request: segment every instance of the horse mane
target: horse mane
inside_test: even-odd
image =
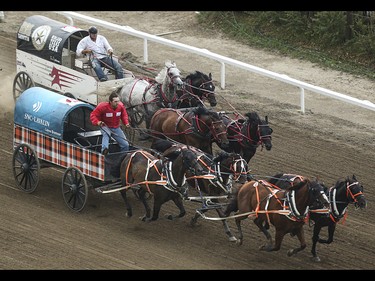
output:
[[[310,182],[310,180],[308,179],[304,179],[304,180],[296,184],[292,185],[291,186],[289,190],[297,190]]]
[[[228,158],[230,154],[228,152],[224,151],[220,151],[217,156],[213,158],[213,160],[215,163],[220,162],[222,162],[224,158],[225,159]]]
[[[166,61],[165,64],[164,68],[159,72],[155,78],[155,80],[157,83],[162,84],[165,80],[167,76],[167,72],[168,68],[172,67],[176,67],[176,65],[175,63],[170,61]]]
[[[191,79],[191,80],[198,77],[202,77],[206,80],[208,80],[206,81],[210,80],[208,76],[209,75],[204,74],[204,73],[197,70],[193,73],[190,73],[187,77],[186,75],[186,79]]]
[[[249,112],[244,115],[250,120],[248,121],[258,121],[259,123],[260,119],[260,118],[257,112]]]
[[[195,107],[192,111],[197,115],[209,115],[210,113],[210,112],[207,108],[202,106],[197,106],[199,107]]]
[[[267,181],[270,183],[275,185],[278,181],[282,179],[282,176],[285,174],[283,173],[279,173],[274,175]]]
[[[167,158],[173,161],[181,154],[182,150],[182,148],[180,147],[173,147],[173,146],[167,149],[167,150],[163,152],[162,156]]]

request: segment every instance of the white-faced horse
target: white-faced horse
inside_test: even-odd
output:
[[[183,85],[180,72],[175,63],[167,60],[164,67],[155,78],[155,80],[144,78],[138,78],[130,77],[126,79],[124,84],[120,91],[120,96],[122,101],[126,107],[131,118],[132,126],[137,127],[145,121],[146,129],[148,129],[150,120],[152,116],[158,109],[166,107],[175,107],[174,104],[178,102],[178,97],[175,91],[181,89]]]

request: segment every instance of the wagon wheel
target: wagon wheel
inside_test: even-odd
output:
[[[82,210],[86,204],[88,193],[88,185],[84,175],[80,170],[75,167],[69,167],[65,172],[63,176],[62,187],[62,192],[64,200],[68,207],[74,211],[78,212]]]
[[[133,108],[129,108],[131,109],[128,109],[129,114],[131,118],[131,122],[133,127],[137,127],[142,124],[143,120],[144,122],[145,117],[141,112]]]
[[[31,77],[25,72],[22,71],[16,74],[13,84],[13,97],[15,102],[21,94],[27,89],[35,86],[35,84]]]
[[[13,173],[18,187],[26,193],[30,193],[34,192],[38,185],[40,177],[40,163],[36,154],[30,146],[26,144],[19,144],[14,151],[13,156],[12,165],[13,163]]]

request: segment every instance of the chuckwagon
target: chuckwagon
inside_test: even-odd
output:
[[[39,15],[34,15],[25,19],[21,25],[17,33],[16,66],[16,74],[13,84],[13,96],[15,101],[22,92],[31,87],[36,86],[42,87],[95,105],[100,101],[100,96],[105,96],[110,89],[116,88],[122,86],[126,77],[134,76],[131,72],[124,70],[125,78],[122,79],[115,79],[114,71],[104,68],[109,80],[102,82],[98,80],[95,72],[92,68],[88,57],[81,58],[76,56],[76,49],[78,44],[81,39],[88,35],[88,31],[80,28]]]
[[[119,145],[113,140],[110,141],[109,152],[106,156],[100,153],[102,135],[98,127],[91,125],[90,114],[95,107],[91,104],[80,101],[40,87],[33,87],[24,91],[16,101],[14,113],[14,133],[13,144],[14,150],[12,163],[15,180],[19,188],[25,192],[30,193],[34,192],[39,183],[40,175],[40,169],[53,166],[65,169],[62,181],[62,191],[64,199],[69,208],[75,211],[79,211],[83,209],[87,200],[89,186],[93,187],[119,185],[119,173],[121,161],[125,153],[120,151]]]

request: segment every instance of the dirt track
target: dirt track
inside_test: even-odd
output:
[[[43,169],[39,186],[34,194],[25,194],[16,188],[12,172],[13,104],[11,87],[15,73],[15,33],[24,18],[37,12],[5,13],[6,23],[0,23],[1,36],[0,75],[1,116],[0,129],[2,136],[0,180],[0,202],[2,209],[0,216],[0,234],[2,238],[0,269],[284,269],[375,269],[374,209],[373,205],[375,193],[373,182],[375,151],[375,112],[313,94],[306,94],[307,114],[301,115],[299,111],[298,89],[228,67],[227,88],[221,91],[217,80],[218,110],[232,110],[228,103],[242,113],[254,110],[263,116],[267,114],[273,131],[273,147],[271,151],[259,150],[251,162],[252,173],[259,178],[270,176],[278,172],[287,172],[310,176],[317,176],[330,186],[339,178],[355,174],[364,187],[369,207],[364,211],[357,211],[350,204],[347,220],[337,226],[334,244],[317,246],[322,263],[315,263],[310,260],[310,241],[312,228],[306,225],[305,230],[308,241],[308,248],[294,257],[287,257],[286,251],[298,244],[296,237],[285,236],[281,251],[269,253],[257,250],[265,240],[249,219],[243,223],[244,235],[244,244],[238,247],[227,240],[220,222],[201,220],[198,228],[190,228],[189,222],[197,205],[191,202],[184,203],[189,213],[178,221],[169,221],[163,218],[153,223],[144,223],[138,219],[143,213],[143,206],[130,194],[134,208],[134,216],[129,220],[125,215],[125,209],[119,194],[101,195],[91,192],[86,208],[80,213],[73,213],[66,207],[62,197],[60,185],[63,171],[53,168]],[[131,26],[136,29],[154,34],[181,29],[183,32],[170,35],[169,39],[199,47],[280,73],[284,73],[293,78],[374,102],[374,83],[366,80],[336,72],[322,69],[309,63],[277,56],[232,42],[215,33],[202,30],[195,21],[193,12],[173,13],[154,12],[98,13],[91,12],[86,14],[98,16],[105,20]],[[174,59],[185,74],[198,70],[213,73],[213,77],[220,77],[219,66],[210,60],[189,57],[184,53],[149,47],[151,66],[160,68],[165,59]],[[131,52],[140,58],[142,53],[142,43],[131,38],[124,39],[102,30],[118,52]],[[178,211],[172,202],[162,207],[161,215]],[[178,17],[180,26],[172,25]],[[234,222],[230,221],[231,227],[236,234]],[[53,13],[44,13],[52,17]],[[77,24],[84,27],[88,24]]]

